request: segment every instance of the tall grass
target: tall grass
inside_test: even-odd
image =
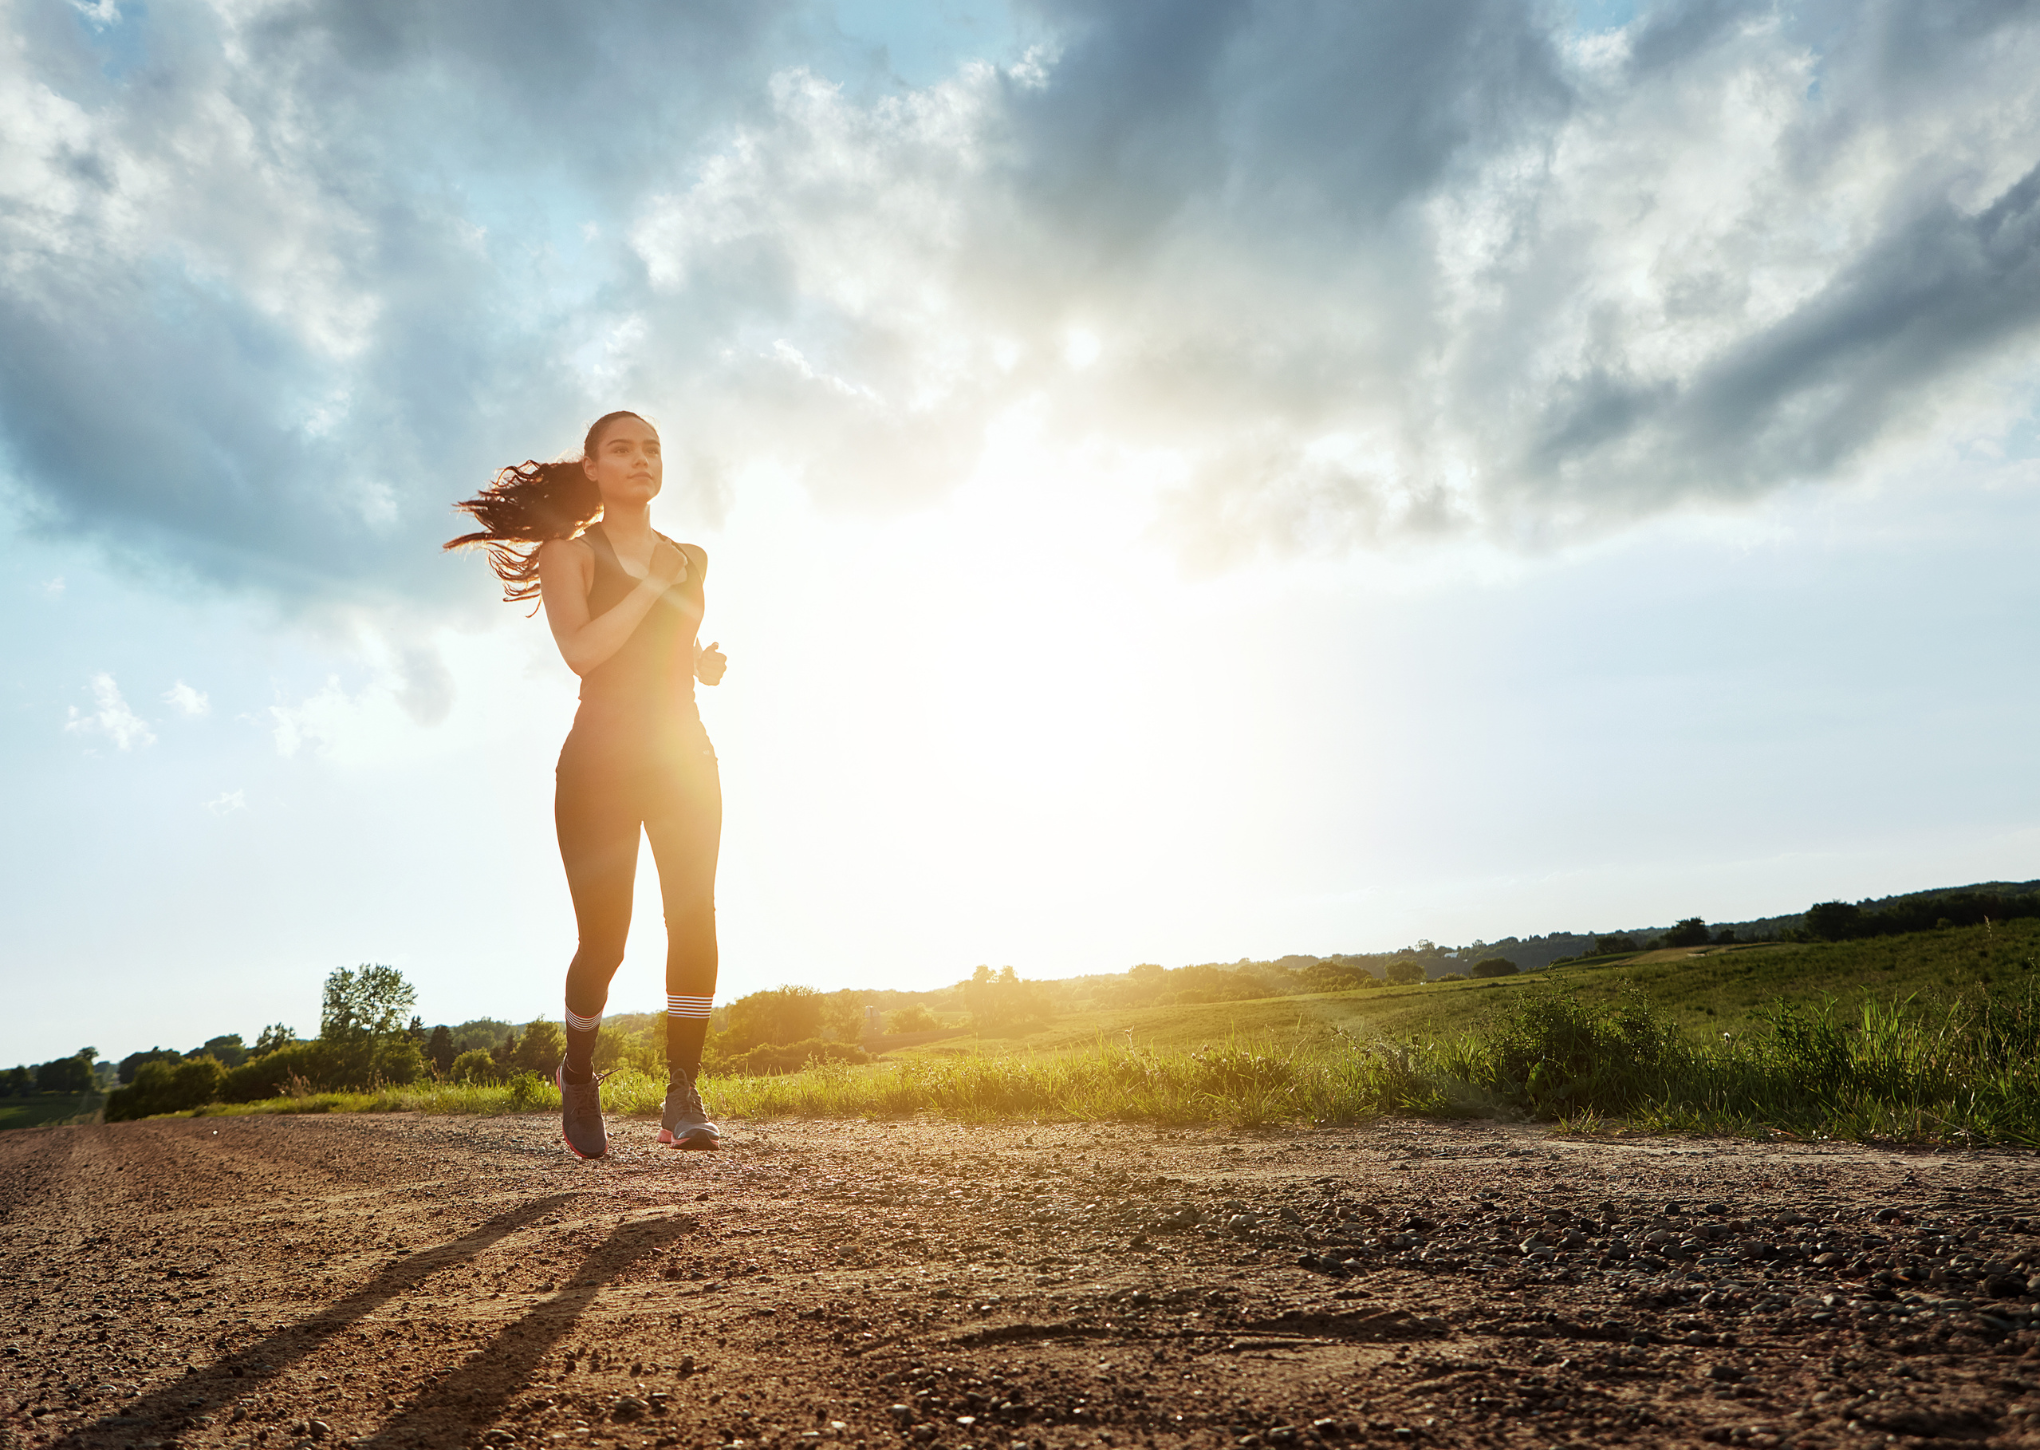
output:
[[[1579,1124],[1621,1121],[1643,1130],[1757,1132],[1923,1142],[1984,1142],[2040,1146],[2040,993],[2030,976],[2020,983],[1945,1001],[1869,998],[1847,1012],[1833,1002],[1774,1005],[1752,1032],[1695,1043],[1640,995],[1597,1001],[1551,985],[1524,991],[1480,1027],[1438,1039],[1370,1042],[1340,1033],[1286,1045],[1242,1037],[1188,1051],[1103,1043],[1076,1050],[914,1059],[865,1065],[817,1061],[789,1075],[705,1077],[702,1090],[716,1112],[736,1118],[806,1117],[895,1119],[924,1115],[965,1122],[1012,1120],[1115,1121],[1179,1125],[1352,1124],[1388,1114],[1559,1119]],[[553,1084],[527,1073],[505,1086],[421,1085],[354,1094],[317,1094],[200,1110],[207,1112],[376,1112],[497,1113],[558,1110]],[[662,1079],[628,1068],[605,1081],[604,1106],[615,1115],[655,1117],[663,1100]]]

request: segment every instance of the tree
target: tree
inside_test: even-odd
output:
[[[433,1028],[424,1051],[424,1056],[438,1076],[445,1077],[450,1071],[456,1057],[451,1030],[448,1026],[441,1024]]]
[[[735,1055],[763,1043],[788,1044],[820,1037],[825,1005],[818,991],[808,986],[786,986],[741,997],[730,1004],[726,1028],[718,1042],[723,1053]]]
[[[0,1084],[0,1093],[9,1096],[27,1096],[34,1088],[34,1078],[29,1068],[24,1065],[18,1065],[4,1074],[4,1084]]]
[[[452,1062],[450,1074],[457,1083],[490,1084],[500,1080],[500,1070],[492,1053],[485,1049],[471,1049],[459,1054]]]
[[[183,1054],[157,1046],[145,1051],[135,1052],[122,1059],[118,1065],[118,1078],[123,1085],[136,1081],[138,1070],[145,1064],[152,1061],[162,1061],[175,1062],[181,1060]]]
[[[1498,956],[1483,959],[1475,963],[1470,970],[1470,976],[1474,978],[1496,978],[1517,974],[1519,970],[1517,964],[1510,959]]]
[[[1596,938],[1588,955],[1598,956],[1635,953],[1641,949],[1634,938],[1628,936],[1612,935]]]
[[[1421,983],[1425,980],[1426,972],[1421,961],[1413,957],[1400,957],[1390,961],[1385,968],[1385,979],[1389,984],[1406,985]]]
[[[962,984],[962,992],[975,1028],[980,1031],[1008,1031],[1046,1017],[1047,1011],[1037,984],[1023,981],[1009,964],[995,973],[986,965],[979,965],[970,980]]]
[[[1819,940],[1839,941],[1867,934],[1863,911],[1856,905],[1839,900],[1815,904],[1805,914],[1804,922],[1807,933]]]
[[[299,1040],[293,1028],[286,1024],[276,1023],[262,1029],[252,1050],[253,1055],[262,1056]]]
[[[86,1048],[74,1055],[38,1065],[34,1071],[36,1087],[39,1091],[51,1093],[78,1093],[88,1091],[93,1085],[92,1061],[97,1057],[95,1049]]]
[[[1319,961],[1306,968],[1301,974],[1305,987],[1314,992],[1331,992],[1348,990],[1363,985],[1363,978],[1372,978],[1362,969],[1328,961]]]
[[[537,1019],[527,1025],[518,1043],[513,1060],[514,1069],[550,1076],[558,1064],[565,1050],[564,1028],[550,1019]]]
[[[171,1099],[167,1107],[158,1111],[181,1111],[206,1105],[219,1098],[226,1081],[226,1070],[218,1059],[204,1055],[196,1055],[185,1059],[169,1070]]]
[[[915,1003],[888,1013],[885,1020],[886,1033],[893,1035],[899,1035],[940,1030],[944,1024],[924,1003]]]
[[[400,1033],[384,1039],[377,1044],[373,1068],[373,1079],[382,1083],[400,1085],[414,1082],[425,1074],[424,1059],[417,1042],[406,1033]]]
[[[1709,944],[1710,936],[1704,920],[1698,917],[1681,919],[1672,929],[1664,934],[1663,941],[1666,947],[1697,947]]]
[[[367,963],[356,969],[339,968],[330,973],[324,986],[320,1039],[336,1044],[388,1037],[400,1030],[415,1004],[415,991],[395,967]]]
[[[208,1039],[194,1055],[210,1055],[230,1070],[241,1065],[247,1058],[249,1054],[239,1034],[226,1034]]]

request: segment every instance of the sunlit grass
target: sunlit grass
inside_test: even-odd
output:
[[[1519,997],[1475,1031],[1399,1042],[1338,1035],[1306,1043],[1239,1037],[1189,1050],[1104,1043],[1056,1052],[980,1053],[864,1065],[820,1064],[782,1076],[706,1077],[701,1086],[713,1112],[733,1119],[930,1117],[954,1121],[1101,1121],[1238,1128],[1354,1124],[1389,1115],[1542,1119],[1574,1131],[1704,1131],[1936,1143],[1988,1142],[2040,1147],[2040,992],[2031,981],[1950,1001],[1867,999],[1850,1013],[1833,1002],[1776,1006],[1763,1031],[1696,1044],[1639,995],[1609,1005],[1551,985]],[[359,1112],[486,1114],[558,1111],[553,1085],[527,1074],[502,1086],[419,1085],[359,1093],[320,1093],[197,1110],[216,1114]],[[618,1117],[656,1117],[666,1085],[656,1076],[627,1069],[604,1082],[605,1108]]]
[[[2040,921],[1860,942],[1772,947],[1704,954],[1657,953],[1523,978],[1192,1006],[1112,1009],[1025,1039],[961,1038],[869,1065],[817,1064],[780,1076],[708,1076],[700,1086],[714,1114],[741,1121],[789,1117],[1142,1123],[1229,1128],[1353,1124],[1388,1115],[1541,1119],[1575,1132],[1697,1131],[1915,1142],[2040,1145]],[[528,1073],[504,1085],[415,1084],[357,1093],[314,1093],[198,1110],[205,1113],[417,1112],[459,1115],[558,1111],[553,1084]],[[664,1078],[633,1067],[605,1080],[604,1107],[618,1117],[655,1117],[663,1102]]]

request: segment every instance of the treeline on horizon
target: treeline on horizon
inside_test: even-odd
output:
[[[703,1065],[710,1073],[756,1075],[790,1072],[814,1060],[858,1063],[898,1041],[969,1030],[985,1036],[1018,1036],[1065,1015],[1111,1008],[1206,1004],[1502,975],[1659,948],[1770,941],[1843,941],[2040,916],[2040,882],[1943,889],[1875,900],[1817,903],[1799,916],[1711,927],[1697,916],[1656,934],[1553,934],[1449,949],[1424,940],[1398,951],[1204,963],[1170,969],[1148,962],[1122,973],[1035,982],[987,965],[950,987],[921,992],[788,986],[750,994],[716,1008]],[[415,992],[394,967],[366,965],[332,972],[325,983],[319,1036],[303,1041],[283,1023],[264,1028],[251,1047],[238,1033],[218,1034],[186,1052],[156,1046],[113,1062],[99,1060],[95,1048],[0,1074],[0,1096],[109,1090],[108,1120],[281,1095],[435,1081],[487,1085],[549,1077],[565,1043],[557,1021],[541,1019],[521,1025],[488,1017],[427,1028],[414,1012]],[[663,1069],[663,1015],[622,1013],[606,1018],[596,1066],[656,1073]]]

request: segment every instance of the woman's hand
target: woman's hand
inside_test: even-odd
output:
[[[704,685],[715,686],[722,679],[727,666],[727,657],[720,651],[718,642],[712,642],[708,647],[696,650],[695,675]]]
[[[687,573],[687,560],[685,554],[678,548],[662,539],[657,539],[650,559],[645,582],[654,584],[662,591],[685,578]]]

